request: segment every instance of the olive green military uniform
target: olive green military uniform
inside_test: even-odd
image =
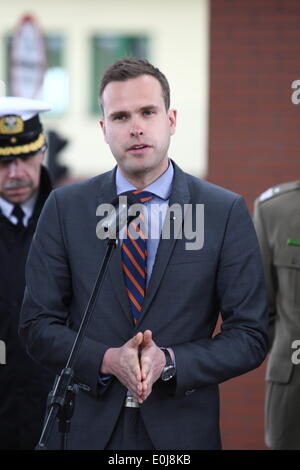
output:
[[[300,181],[280,185],[266,191],[255,201],[254,220],[262,252],[267,286],[270,321],[270,354],[267,367],[266,379],[265,430],[266,444],[272,449],[300,449],[300,365],[293,364],[292,359],[293,352],[292,343],[296,340],[300,340]]]

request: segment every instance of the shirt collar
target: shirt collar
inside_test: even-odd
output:
[[[169,199],[172,187],[172,182],[174,173],[174,169],[171,161],[169,160],[168,168],[162,175],[149,185],[142,189],[145,191],[148,191],[154,194],[160,198],[165,200]],[[123,175],[117,166],[116,177],[116,189],[118,195],[125,192],[130,191],[138,189],[130,183]]]
[[[25,202],[21,204],[20,205],[20,206],[23,210],[26,217],[28,219],[31,217],[34,210],[34,207],[37,199],[38,193],[36,190],[35,192],[31,198]],[[0,208],[2,212],[2,213],[6,218],[10,218],[11,216],[12,211],[15,205],[0,197]]]

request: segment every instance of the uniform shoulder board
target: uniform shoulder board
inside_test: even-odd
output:
[[[295,190],[300,188],[300,181],[293,181],[295,182],[284,183],[270,188],[261,194],[259,198],[259,202],[262,202],[270,199],[276,196],[278,196],[287,192]]]

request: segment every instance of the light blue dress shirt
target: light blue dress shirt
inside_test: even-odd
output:
[[[148,285],[152,272],[156,254],[158,247],[163,225],[168,207],[169,198],[171,193],[174,170],[171,161],[169,161],[168,169],[157,179],[152,183],[144,188],[143,191],[148,191],[154,194],[153,198],[145,203],[144,204],[147,209],[148,217],[147,261],[147,285]],[[116,188],[118,196],[119,195],[124,192],[137,190],[122,174],[119,168],[117,168],[116,175]],[[119,238],[122,239],[122,233]]]

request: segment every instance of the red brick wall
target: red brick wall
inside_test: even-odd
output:
[[[298,179],[300,174],[300,107],[293,105],[291,101],[292,90],[291,83],[300,77],[300,57],[299,53],[300,35],[300,0],[211,0],[210,69],[210,123],[209,146],[209,170],[207,179],[244,195],[251,209],[254,198],[267,188],[281,182]]]
[[[210,97],[209,168],[207,179],[213,182],[243,195],[251,212],[254,199],[267,188],[281,182],[300,179],[300,107],[293,105],[291,101],[292,90],[291,83],[300,77],[300,0],[211,0],[210,67]],[[221,425],[224,449],[265,449],[263,433],[264,381],[265,364],[257,370],[221,385]]]

